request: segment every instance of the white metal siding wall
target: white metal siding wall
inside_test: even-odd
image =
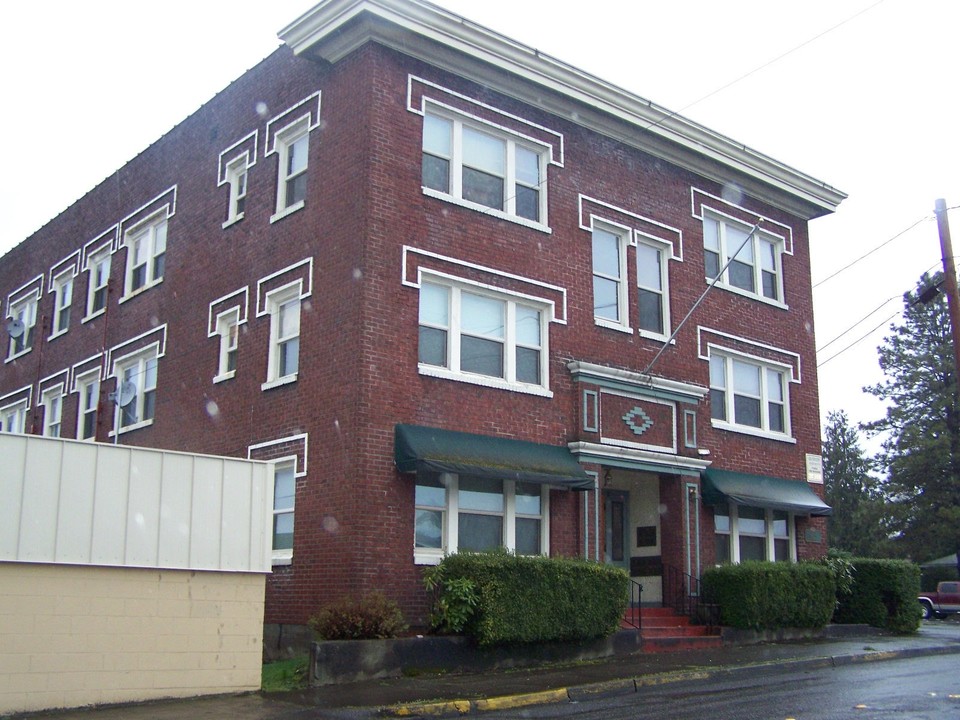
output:
[[[270,572],[273,477],[272,465],[243,460],[21,435],[0,434],[0,561],[248,572]]]

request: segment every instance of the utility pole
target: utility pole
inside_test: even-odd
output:
[[[958,292],[957,277],[947,214],[946,201],[942,198],[935,201],[935,209],[941,248],[944,277],[944,288],[947,296],[948,310],[951,326],[955,364],[955,392],[960,392],[960,338],[960,296]],[[955,549],[958,574],[960,574],[960,536],[958,536]],[[953,482],[960,485],[960,477],[957,476],[955,467],[953,467],[954,475]],[[960,491],[955,487],[955,493]]]

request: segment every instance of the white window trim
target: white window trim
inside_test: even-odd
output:
[[[45,390],[41,396],[41,402],[44,408],[43,427],[42,434],[46,437],[63,437],[63,431],[62,415],[63,411],[63,401],[65,396],[63,383],[60,383]],[[50,429],[53,424],[58,425],[58,430],[57,434],[51,434]],[[53,404],[56,400],[56,414],[52,413],[51,409]]]
[[[112,262],[112,253],[111,248],[109,244],[88,256],[85,270],[88,274],[87,293],[85,305],[85,315],[80,322],[84,323],[106,312],[109,301],[109,286]],[[101,261],[105,261],[106,267],[106,278],[104,284],[100,286],[95,286],[96,268]],[[104,291],[104,302],[103,307],[97,310],[93,310],[94,300],[97,292],[101,287]]]
[[[652,248],[658,253],[660,258],[661,302],[661,310],[663,322],[663,333],[658,333],[640,328],[639,308],[639,289],[649,289],[640,287],[639,280],[640,275],[639,271],[640,255],[637,251],[637,285],[638,293],[636,302],[638,311],[638,333],[642,337],[659,341],[665,341],[670,337],[672,330],[670,312],[669,264],[672,254],[672,248],[668,243],[637,235],[636,240],[636,246],[642,245]]]
[[[54,296],[53,311],[53,315],[51,325],[51,333],[48,338],[48,341],[67,333],[69,330],[73,306],[75,285],[75,274],[73,269],[69,269],[56,276],[53,280],[53,292]],[[70,302],[65,308],[61,306],[64,289],[69,285],[70,289]],[[67,327],[62,330],[59,329],[60,319],[64,309],[68,314]]]
[[[241,199],[245,200],[249,190],[249,168],[248,155],[245,153],[227,164],[225,174],[228,187],[228,208],[227,219],[221,224],[224,229],[244,219],[245,211],[237,211],[238,204]],[[242,196],[240,192],[240,178],[244,178]]]
[[[450,192],[445,192],[421,185],[423,195],[441,200],[546,233],[552,232],[548,222],[548,190],[547,173],[551,149],[549,145],[505,127],[427,100],[422,117],[433,116],[443,118],[453,123],[451,142],[450,173]],[[462,198],[462,169],[463,165],[462,130],[464,125],[506,141],[506,158],[504,211]],[[538,155],[540,183],[538,187],[540,221],[535,221],[516,215],[511,209],[515,209],[516,183],[516,154],[515,149],[518,145]]]
[[[754,256],[754,284],[757,291],[751,292],[728,283],[729,269],[722,271],[714,286],[727,291],[782,309],[790,309],[785,300],[783,277],[783,257],[786,253],[783,238],[758,230],[751,239]],[[776,250],[777,278],[777,291],[780,299],[767,298],[762,291],[762,282],[760,246],[761,238],[773,244]],[[703,210],[703,223],[711,220],[717,223],[720,247],[719,267],[723,269],[730,257],[729,253],[735,252],[738,248],[728,248],[726,238],[726,226],[732,225],[745,232],[750,232],[752,226],[716,212]],[[705,276],[706,285],[712,284],[713,278]]]
[[[88,442],[95,442],[97,435],[97,429],[98,417],[100,409],[99,405],[101,374],[100,369],[99,368],[76,375],[74,386],[78,395],[78,401],[76,439]],[[93,411],[94,425],[94,432],[90,438],[82,438],[84,422],[85,409],[83,404],[86,388],[93,384],[96,388],[93,395],[94,405]]]
[[[235,377],[237,369],[227,370],[230,337],[229,332],[230,327],[237,327],[236,336],[237,345],[233,348],[233,352],[238,352],[240,320],[240,307],[236,306],[217,314],[216,319],[216,332],[218,339],[218,374],[212,379],[215,384]]]
[[[166,209],[148,218],[126,232],[124,241],[127,251],[127,258],[124,276],[124,294],[118,302],[122,303],[163,282],[166,271],[166,266],[161,276],[152,278],[153,264],[157,256],[156,249],[156,241],[157,229],[162,225],[166,226],[168,219]],[[144,238],[148,240],[149,253],[144,284],[134,290],[132,286],[136,258],[134,248],[136,241]],[[165,237],[163,254],[167,253],[168,238]],[[169,228],[165,226],[165,232],[169,233]]]
[[[26,434],[26,422],[29,403],[27,399],[23,399],[16,402],[0,407],[0,432],[10,432],[16,434]],[[10,419],[15,419],[19,428],[8,431],[6,427]]]
[[[297,480],[305,475],[305,471],[298,472],[297,455],[289,455],[269,461],[275,466],[288,465],[293,469],[294,483],[294,496],[293,507],[289,509],[284,509],[278,512],[275,505],[275,490],[271,502],[272,511],[271,516],[270,536],[271,544],[271,565],[276,566],[287,566],[292,564],[294,548],[284,549],[273,549],[272,544],[273,536],[274,518],[279,514],[292,513],[294,517],[294,528],[296,528],[296,490]]]
[[[594,321],[597,326],[632,334],[634,329],[630,326],[629,297],[629,279],[627,255],[627,247],[630,243],[630,229],[608,223],[594,223],[591,232],[591,282],[596,273],[593,269],[592,247],[593,231],[598,230],[614,235],[617,239],[621,275],[618,281],[618,314],[621,319],[620,322],[597,316],[594,311]]]
[[[142,417],[145,394],[148,389],[144,385],[142,379],[145,374],[146,363],[152,359],[157,363],[156,377],[156,385],[151,389],[154,393],[154,412],[156,408],[156,395],[159,384],[159,345],[155,344],[148,348],[114,360],[114,376],[116,384],[115,392],[119,393],[125,370],[134,365],[138,366],[136,377],[141,380],[135,383],[137,390],[136,396],[133,401],[136,405],[137,417]],[[109,433],[110,436],[119,435],[149,426],[154,423],[154,416],[125,426],[121,424],[123,409],[118,402],[114,402],[114,430]]]
[[[731,501],[727,503],[729,511],[730,531],[726,533],[715,533],[727,537],[729,545],[730,561],[733,565],[741,563],[740,556],[739,505]],[[763,509],[765,517],[765,537],[766,559],[771,562],[775,557],[775,537],[773,533],[773,509]],[[794,513],[787,512],[788,541],[790,552],[790,562],[797,562],[796,525],[796,517]],[[751,537],[758,537],[758,535],[746,534]]]
[[[418,370],[421,375],[516,392],[552,398],[554,393],[550,390],[549,363],[549,320],[551,307],[548,302],[538,298],[460,279],[455,280],[447,276],[421,271],[421,286],[426,283],[440,286],[450,290],[449,320],[447,344],[447,367],[418,363]],[[505,302],[504,373],[506,377],[501,378],[459,371],[459,344],[453,340],[460,337],[460,312],[459,295],[463,290],[500,301]],[[516,353],[515,328],[515,309],[518,304],[540,311],[540,368],[541,384],[535,385],[507,379],[515,374]]]
[[[27,354],[32,350],[38,339],[36,330],[39,299],[35,294],[31,293],[9,304],[9,310],[6,318],[13,319],[22,319],[24,326],[22,338],[33,332],[33,337],[28,345],[18,352],[13,352],[17,341],[8,334],[8,352],[5,362],[9,362]],[[21,310],[26,311],[21,314]]]
[[[301,316],[298,322],[302,319],[302,284],[300,280],[267,293],[265,298],[267,311],[270,318],[270,335],[268,353],[267,379],[261,386],[261,390],[265,390],[295,382],[298,378],[300,365],[298,352],[297,372],[284,376],[278,375],[279,351],[279,310],[282,305],[294,300],[298,301],[298,312]],[[302,337],[302,327],[298,332],[298,342]]]
[[[456,474],[442,473],[439,480],[446,489],[446,506],[444,510],[443,548],[415,548],[415,537],[416,529],[414,526],[414,562],[418,565],[438,565],[446,555],[456,553],[458,544],[459,501],[458,494],[460,477]],[[504,510],[503,515],[503,547],[512,553],[515,549],[516,508],[515,491],[516,481],[503,479]],[[549,485],[540,485],[541,492],[540,537],[541,556],[549,556],[550,521]]]
[[[724,390],[726,403],[725,410],[726,420],[711,418],[712,427],[742,434],[796,444],[796,440],[792,435],[790,391],[792,369],[790,366],[738,352],[725,349],[721,351],[711,348],[710,357],[717,356],[724,359],[727,386]],[[759,367],[761,371],[761,428],[733,423],[734,396],[732,384],[733,373],[731,364],[734,359]],[[784,410],[784,433],[772,431],[765,427],[769,422],[768,397],[766,391],[766,373],[768,369],[781,373]],[[710,390],[714,387],[710,377]]]
[[[312,128],[308,117],[303,117],[277,132],[275,139],[275,151],[278,156],[276,197],[275,211],[268,221],[272,224],[302,209],[305,205],[305,200],[301,200],[286,207],[286,185],[288,178],[286,171],[290,146],[303,137],[307,137],[307,163],[303,171],[307,176],[309,184],[310,165],[309,161],[310,149],[309,135]]]

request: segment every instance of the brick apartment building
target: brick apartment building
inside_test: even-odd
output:
[[[268,581],[266,622],[302,624],[324,602],[381,589],[420,624],[427,608],[420,572],[448,552],[502,545],[519,552],[594,558],[621,565],[644,582],[644,602],[658,602],[665,567],[696,575],[714,563],[754,558],[786,560],[817,556],[827,549],[819,463],[820,436],[807,222],[834,210],[845,195],[827,185],[616,87],[420,0],[325,0],[280,33],[285,44],[0,260],[0,293],[7,325],[0,368],[0,420],[3,430],[276,461],[274,568]]]

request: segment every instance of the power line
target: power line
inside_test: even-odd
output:
[[[882,302],[880,305],[831,340],[821,347],[816,350],[817,355],[818,354],[853,330],[892,301],[899,299],[903,296],[900,295],[895,295]]]

